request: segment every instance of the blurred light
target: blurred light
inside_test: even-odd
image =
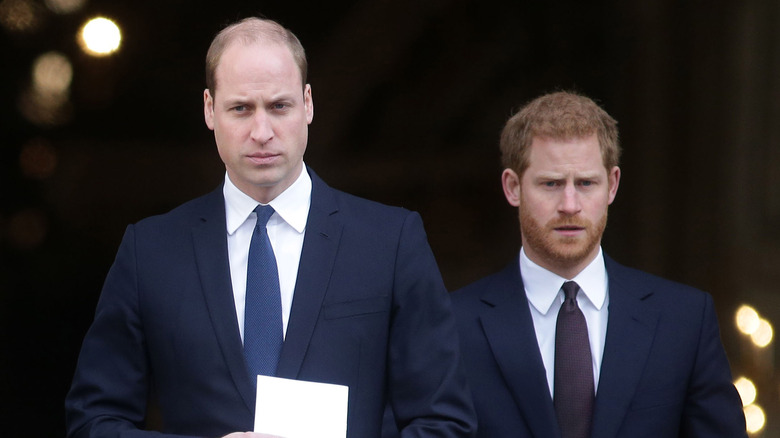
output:
[[[19,159],[22,172],[29,177],[39,179],[44,179],[51,176],[55,171],[57,164],[57,158],[56,151],[46,140],[38,139],[30,142],[23,147]]]
[[[29,0],[4,0],[0,2],[0,24],[7,29],[11,31],[21,32],[34,30],[40,22],[40,17],[36,4]]]
[[[773,336],[773,329],[771,325],[768,321],[764,319],[760,319],[758,328],[751,334],[751,338],[755,345],[762,348],[767,346],[771,343]]]
[[[41,244],[44,240],[46,236],[48,228],[48,223],[43,213],[37,210],[29,209],[15,213],[10,219],[8,225],[9,241],[15,246],[21,249],[33,249]]]
[[[34,62],[32,75],[34,88],[41,94],[57,94],[68,93],[71,83],[73,75],[72,65],[66,56],[60,53],[52,51],[39,56]]]
[[[72,108],[67,94],[43,94],[32,88],[24,91],[20,96],[18,103],[18,107],[23,116],[32,123],[42,126],[58,126],[64,124],[70,120],[72,112]]]
[[[70,62],[66,56],[57,52],[49,52],[40,56],[34,61],[32,69],[32,87],[24,91],[20,97],[19,106],[20,111],[29,121],[42,126],[54,126],[63,124],[70,119],[70,87],[73,75],[73,70]]]
[[[45,0],[46,6],[52,11],[56,13],[62,14],[66,14],[77,11],[83,7],[87,0]]]
[[[756,331],[759,325],[759,316],[755,309],[747,305],[743,305],[736,311],[736,324],[738,329],[744,334],[749,335]]]
[[[81,31],[79,41],[82,45],[82,49],[88,54],[95,56],[106,56],[111,54],[118,50],[121,40],[121,33],[119,28],[116,23],[109,19],[102,17],[98,17],[90,20],[84,25]]]
[[[734,384],[742,400],[743,406],[751,405],[755,400],[757,395],[757,391],[755,385],[749,378],[741,377],[735,381]]]
[[[750,404],[752,405],[744,406],[743,410],[746,420],[747,431],[752,434],[760,431],[765,427],[766,418],[763,409],[759,406],[755,404]]]

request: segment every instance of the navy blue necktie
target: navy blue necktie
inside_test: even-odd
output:
[[[283,340],[283,328],[279,279],[276,261],[266,228],[267,222],[274,212],[273,208],[269,205],[264,206],[260,205],[254,210],[257,214],[257,222],[251,240],[248,259],[244,330],[244,351],[250,375],[254,383],[257,374],[271,376],[275,375]]]
[[[563,284],[565,298],[557,318],[555,348],[554,381],[554,406],[563,438],[586,438],[590,436],[590,432],[595,394],[591,354],[586,320],[577,303],[576,297],[579,290],[577,283],[569,281]]]

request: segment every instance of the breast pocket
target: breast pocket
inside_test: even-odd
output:
[[[384,296],[328,304],[323,305],[323,315],[326,320],[364,316],[384,312],[389,312],[389,297]]]
[[[682,404],[684,399],[685,393],[684,389],[686,384],[680,383],[674,386],[670,386],[648,390],[638,390],[629,410],[636,411],[676,406]]]

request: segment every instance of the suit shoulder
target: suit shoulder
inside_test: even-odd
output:
[[[378,212],[388,214],[407,214],[411,211],[402,207],[389,205],[355,195],[336,189],[332,189],[336,197],[338,198],[340,206],[345,208],[369,212]]]
[[[494,277],[499,273],[494,273],[483,277],[464,286],[458,289],[454,290],[451,294],[453,298],[464,299],[467,297],[478,295],[483,291],[489,289]]]
[[[703,305],[705,300],[711,300],[710,294],[693,286],[689,285],[634,268],[623,266],[608,258],[607,263],[607,271],[610,284],[614,283],[621,288],[631,288],[642,294],[652,294],[655,300],[672,303],[679,308],[685,308],[690,305],[699,306]],[[610,285],[610,290],[614,289]]]
[[[513,283],[518,288],[522,288],[522,283],[519,279],[519,270],[515,260],[503,269],[475,280],[475,281],[451,292],[451,296],[453,304],[458,307],[467,308],[480,299],[482,295],[488,291],[512,287]]]
[[[343,213],[349,214],[351,218],[373,222],[379,222],[384,223],[397,221],[401,222],[405,221],[410,214],[417,214],[405,208],[397,206],[392,206],[347,193],[339,190],[333,189],[336,198],[340,209]]]
[[[151,230],[155,229],[166,230],[173,228],[182,228],[183,224],[186,224],[194,220],[198,220],[213,209],[217,208],[224,217],[224,199],[221,194],[221,187],[210,193],[188,201],[183,203],[167,212],[161,214],[150,216],[140,220],[134,224],[135,228],[141,230]]]
[[[322,180],[310,167],[307,168],[312,180],[312,201],[311,208],[319,214],[332,214],[336,212],[343,218],[352,225],[363,225],[370,228],[379,226],[383,229],[394,225],[400,227],[411,217],[420,215],[401,207],[391,206],[348,193],[330,186]]]

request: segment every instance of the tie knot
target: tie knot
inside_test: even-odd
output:
[[[570,300],[576,300],[576,297],[579,290],[579,287],[577,283],[573,281],[567,281],[562,286],[565,296],[565,300],[569,301]]]
[[[257,215],[257,226],[265,226],[272,215],[276,211],[269,205],[258,205],[254,210]]]

